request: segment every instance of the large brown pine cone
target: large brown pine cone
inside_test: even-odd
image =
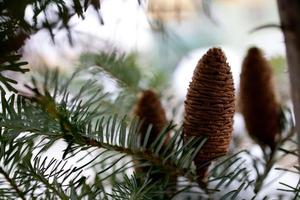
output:
[[[198,63],[194,71],[193,77],[189,87],[185,102],[184,134],[186,140],[192,136],[203,137],[207,138],[206,142],[199,152],[194,161],[197,168],[197,172],[200,182],[205,181],[208,167],[211,161],[216,158],[224,155],[228,152],[233,126],[233,118],[235,110],[235,100],[234,87],[232,75],[230,68],[226,61],[226,58],[221,49],[217,48],[212,48],[204,55]]]

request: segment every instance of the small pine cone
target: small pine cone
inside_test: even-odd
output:
[[[262,52],[257,48],[253,47],[248,50],[248,53],[243,62],[241,75],[240,82],[240,95],[239,102],[242,114],[243,114],[248,132],[250,136],[254,139],[263,147],[268,146],[269,148],[270,146],[272,153],[275,147],[277,138],[278,138],[280,130],[279,126],[280,106],[276,99],[274,88],[272,70],[270,65],[267,60],[263,57]]]
[[[160,102],[159,98],[155,92],[151,90],[144,90],[141,95],[137,103],[135,108],[134,113],[140,120],[143,120],[140,130],[141,136],[141,141],[143,144],[148,129],[151,124],[152,127],[148,141],[147,146],[148,147],[154,142],[168,122],[166,116],[165,111],[162,106]],[[154,183],[164,177],[164,174],[155,172],[156,173],[149,176]],[[138,173],[142,173],[146,174],[150,168],[148,167],[135,167],[135,171]],[[169,134],[165,138],[164,145],[169,141]],[[171,179],[176,182],[176,177]],[[135,161],[135,165],[139,163],[138,161]]]
[[[165,112],[156,93],[151,90],[146,90],[144,91],[143,91],[138,101],[134,111],[135,115],[139,117],[139,119],[143,120],[140,131],[141,133],[142,143],[144,139],[147,132],[147,129],[151,123],[152,127],[148,141],[148,145],[149,144],[153,143],[163,129],[167,124],[168,123],[167,121]]]
[[[233,78],[230,70],[230,66],[226,63],[226,58],[221,49],[217,48],[212,48],[206,53],[198,63],[194,71],[193,77],[189,87],[185,102],[185,115],[183,127],[184,129],[184,136],[186,140],[192,136],[203,137],[207,138],[206,142],[199,152],[194,161],[197,169],[199,184],[202,184],[206,182],[208,168],[211,161],[216,158],[225,155],[228,151],[229,145],[231,140],[231,136],[233,128],[233,117],[235,110],[235,100]]]

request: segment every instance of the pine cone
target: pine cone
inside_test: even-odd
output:
[[[206,142],[199,152],[194,161],[197,169],[197,174],[199,178],[199,183],[203,183],[207,177],[207,171],[211,161],[216,158],[224,155],[228,152],[233,126],[233,119],[235,103],[234,86],[232,76],[229,65],[226,62],[226,58],[221,49],[217,48],[212,48],[206,53],[198,63],[194,71],[193,77],[188,90],[185,103],[184,136],[187,140],[190,136],[204,137],[208,138]]]
[[[279,126],[280,106],[276,99],[275,91],[274,90],[272,70],[270,65],[267,60],[263,57],[262,52],[257,48],[253,47],[248,50],[248,53],[243,62],[241,75],[240,82],[240,102],[241,111],[245,119],[246,126],[248,131],[249,135],[259,143],[262,147],[269,146],[273,153],[280,130]]]
[[[136,116],[137,116],[142,120],[143,120],[140,131],[141,133],[142,143],[144,139],[147,132],[147,129],[151,123],[152,127],[148,141],[149,145],[154,142],[157,137],[158,137],[160,133],[167,124],[167,121],[165,112],[156,93],[151,90],[147,90],[143,91],[141,96],[138,101],[134,112]]]
[[[137,103],[134,111],[135,115],[139,117],[143,121],[140,129],[141,137],[141,141],[143,144],[146,133],[151,123],[152,127],[148,141],[148,147],[153,143],[160,134],[163,129],[168,123],[165,112],[160,102],[159,98],[155,92],[151,90],[146,90],[142,92],[142,93]],[[152,170],[152,174],[150,174],[150,178],[152,182],[156,182],[166,178],[172,184],[176,183],[177,177],[168,177],[158,169],[154,167]],[[138,173],[142,173],[146,174],[151,169],[148,167],[135,167],[135,171]],[[164,138],[164,148],[167,144],[170,139],[170,135],[168,133]],[[168,188],[167,186],[166,190],[166,194],[168,197],[168,193],[174,193],[173,188]],[[138,160],[134,162],[138,165]]]

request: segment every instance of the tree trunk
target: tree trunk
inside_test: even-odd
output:
[[[296,131],[298,135],[298,152],[300,152],[300,0],[277,0],[282,30],[284,34],[286,46],[286,52],[289,69],[289,73],[291,85],[291,92],[294,109],[296,124]],[[299,162],[300,164],[300,157]]]

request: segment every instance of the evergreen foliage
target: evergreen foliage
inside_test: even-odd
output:
[[[63,0],[1,0],[0,3],[0,65],[0,71],[11,70],[23,73],[28,70],[21,68],[28,63],[20,61],[21,55],[17,52],[24,44],[26,39],[28,39],[31,35],[43,29],[47,29],[54,43],[55,33],[61,30],[66,30],[70,42],[72,45],[72,37],[70,24],[69,23],[72,16],[77,15],[83,19],[84,17],[84,13],[87,9],[90,6],[94,7],[98,12],[100,8],[100,1],[92,0],[73,0],[69,3]],[[0,80],[7,88],[16,92],[15,88],[10,84],[14,84],[17,82],[2,75],[0,75]],[[33,12],[32,21],[27,21],[25,18],[25,12],[29,7]]]

